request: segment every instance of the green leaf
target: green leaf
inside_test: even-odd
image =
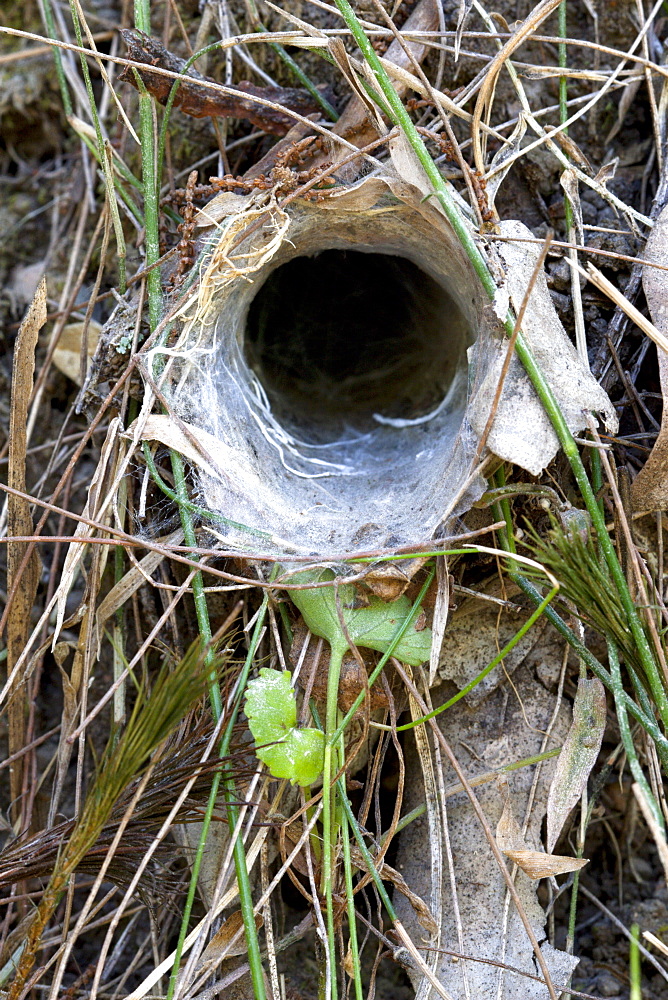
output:
[[[259,677],[249,682],[246,691],[246,704],[245,709],[251,728],[251,732],[258,743],[268,743],[281,738],[296,726],[296,700],[289,672],[262,668],[259,673]]]
[[[351,641],[356,645],[382,652],[386,651],[398,629],[411,613],[412,604],[404,595],[389,604],[372,595],[368,607],[354,608],[355,588],[350,584],[342,584],[338,589],[342,614]],[[311,632],[327,640],[334,651],[343,653],[349,646],[339,618],[334,587],[290,591],[291,598],[300,611]],[[429,659],[432,639],[431,629],[415,630],[415,624],[421,612],[421,608],[417,608],[413,613],[412,621],[404,635],[394,648],[393,653],[400,661],[416,666]],[[322,582],[335,579],[332,570],[324,570],[314,573],[302,573],[290,579],[292,583],[313,582]]]
[[[322,773],[325,739],[322,731],[312,728],[300,729],[296,727],[296,700],[289,672],[262,668],[259,677],[250,681],[247,687],[245,709],[251,732],[255,740],[257,757],[266,764],[272,776],[305,786],[313,784]]]

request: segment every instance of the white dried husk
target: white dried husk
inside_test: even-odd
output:
[[[503,306],[492,307],[449,224],[437,206],[387,164],[380,174],[321,195],[317,201],[297,199],[282,210],[271,193],[243,197],[227,194],[214,199],[200,214],[200,222],[213,222],[198,290],[180,312],[184,323],[177,344],[148,354],[151,373],[161,372],[162,387],[174,415],[187,426],[200,474],[201,503],[225,518],[218,529],[227,547],[283,555],[298,554],[326,558],[359,550],[425,542],[443,530],[451,516],[469,508],[485,486],[474,465],[476,447],[490,411],[507,345],[498,317]],[[417,382],[402,386],[389,358],[378,359],[378,379],[395,380],[397,397],[419,394],[419,360],[437,350],[442,371],[440,398],[418,408],[419,420],[379,422],[370,411],[363,420],[328,419],[315,389],[312,404],[293,414],[277,407],[250,361],[244,332],[251,303],[271,274],[287,261],[333,249],[392,255],[412,261],[446,293],[440,316],[416,320],[408,332],[418,368]],[[611,402],[579,360],[560,323],[541,274],[527,310],[524,330],[574,432],[585,427],[583,409],[602,413],[608,429],[616,427]],[[533,388],[516,358],[511,363],[488,444],[493,453],[536,474],[548,465],[559,444]],[[537,254],[535,245],[505,245],[492,257],[500,287],[497,303],[512,302],[518,309]],[[152,421],[154,435],[169,440],[169,416]],[[532,236],[519,222],[501,225],[510,236]],[[430,361],[425,360],[424,379],[431,378]]]

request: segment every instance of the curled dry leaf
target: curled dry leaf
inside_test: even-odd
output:
[[[580,798],[599,753],[606,724],[606,705],[605,690],[601,681],[596,678],[582,679],[578,681],[577,692],[573,707],[573,720],[558,760],[548,799],[547,828],[547,851],[552,851],[570,813]]]
[[[380,563],[372,565],[364,577],[364,584],[377,596],[387,602],[392,602],[402,595],[407,589],[415,575],[428,561],[426,557],[418,557],[404,561],[391,563]]]
[[[547,877],[563,874],[581,869],[587,864],[589,859],[553,855],[526,849],[524,850],[506,850],[502,852],[518,865],[529,878],[536,880]]]
[[[657,346],[661,390],[664,403],[660,430],[652,451],[644,467],[639,473],[631,487],[631,497],[634,511],[668,510],[668,407],[666,403],[668,396],[668,354]],[[652,320],[661,333],[668,334],[668,271],[645,265],[642,276],[643,287]],[[644,255],[646,260],[664,264],[668,258],[668,207],[663,209],[655,223],[646,244]]]
[[[508,783],[506,777],[499,777],[496,782],[504,797],[504,808],[497,825],[495,836],[499,849],[505,853],[509,851],[524,851],[526,847],[521,829],[513,812]]]
[[[587,859],[580,859],[567,856],[560,856],[533,850],[527,847],[520,827],[514,815],[508,780],[504,777],[499,777],[496,781],[504,799],[504,807],[496,829],[496,839],[499,849],[517,865],[530,878],[535,880],[578,870],[588,863]]]

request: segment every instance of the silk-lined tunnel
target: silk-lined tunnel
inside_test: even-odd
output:
[[[462,362],[466,345],[465,324],[455,300],[438,282],[409,259],[395,255],[328,248],[313,256],[298,256],[274,269],[254,297],[248,310],[243,345],[245,358],[266,391],[275,418],[303,440],[332,441],[349,427],[364,432],[379,426],[378,416],[396,420],[413,420],[431,413],[445,397]]]

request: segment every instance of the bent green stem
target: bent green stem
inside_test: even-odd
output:
[[[397,732],[411,729],[432,719],[451,707],[476,687],[511,651],[541,616],[558,592],[558,587],[553,587],[524,624],[506,645],[488,665],[471,681],[454,696],[445,703],[426,715],[406,724],[396,727]]]
[[[338,771],[339,765],[338,743],[334,738],[337,730],[338,712],[338,692],[342,660],[348,646],[343,642],[331,648],[326,700],[325,741],[323,769],[323,803],[322,818],[323,828],[322,889],[326,903],[327,946],[329,951],[328,962],[332,1000],[337,1000],[337,983],[335,954],[335,934],[333,900],[333,881],[338,825],[335,821],[336,815],[336,790],[333,784],[333,776]]]
[[[349,931],[349,941],[348,946],[351,957],[356,1000],[363,1000],[363,993],[359,952],[357,938],[357,933],[350,845],[350,825],[345,811],[341,809],[341,825],[344,875]],[[344,752],[343,737],[341,737],[340,752],[343,759]]]
[[[630,769],[635,780],[643,790],[659,828],[665,832],[665,825],[661,810],[652,792],[638,759],[629,725],[626,706],[622,697],[623,689],[618,651],[615,642],[608,638],[608,656],[613,686],[613,691],[617,716],[620,732]]]

